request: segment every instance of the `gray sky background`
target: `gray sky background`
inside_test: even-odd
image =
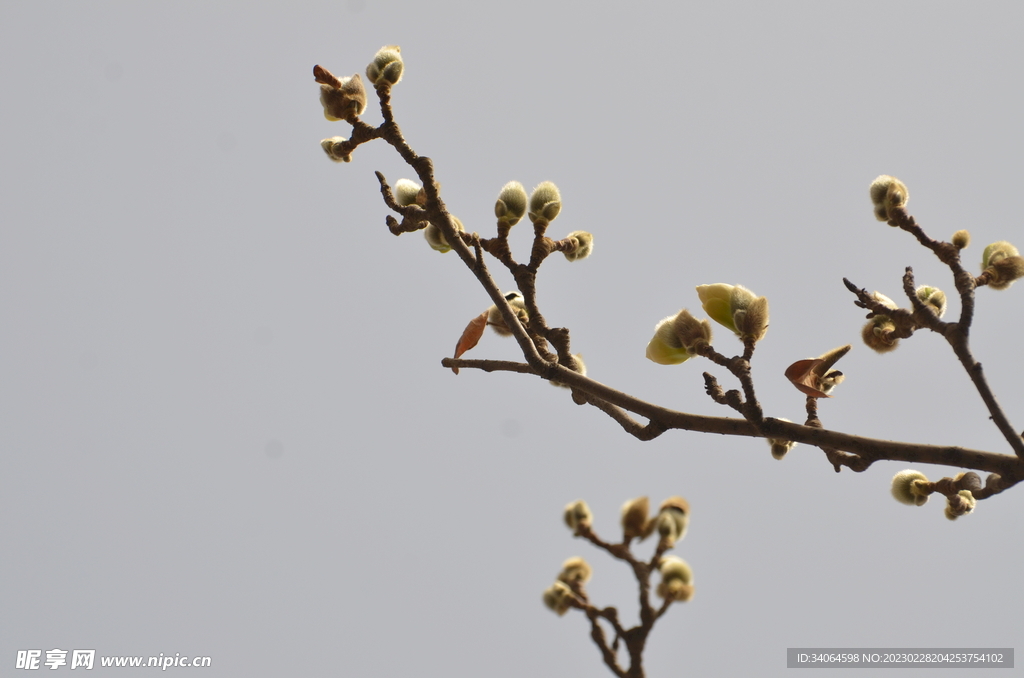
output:
[[[845,343],[856,345],[840,366],[848,379],[820,409],[826,427],[874,437],[1008,451],[951,351],[938,337],[921,332],[891,355],[877,356],[858,342],[863,317],[840,278],[899,299],[902,270],[912,264],[920,282],[953,290],[948,272],[911,237],[874,220],[866,189],[878,173],[895,174],[911,188],[910,211],[934,238],[970,228],[972,267],[989,241],[1023,241],[1017,196],[1024,176],[1019,44],[1024,10],[1017,4],[892,3],[385,3],[351,1],[276,5],[173,3],[6,3],[0,11],[0,70],[4,84],[0,197],[0,663],[8,676],[18,649],[95,649],[98,655],[209,655],[208,676],[607,676],[581,613],[555,617],[539,601],[567,556],[583,555],[596,567],[590,596],[634,621],[636,589],[625,567],[571,536],[560,520],[565,503],[586,498],[602,535],[613,539],[624,500],[682,494],[693,504],[690,532],[674,551],[693,565],[698,593],[659,622],[646,650],[648,675],[783,675],[787,647],[1002,647],[1020,645],[1022,490],[983,502],[974,515],[950,523],[937,500],[915,510],[891,500],[888,480],[905,465],[880,462],[863,474],[834,473],[820,451],[799,446],[780,464],[762,441],[675,432],[640,444],[594,408],[573,406],[568,393],[521,374],[451,373],[440,366],[467,321],[491,303],[454,256],[431,252],[420,235],[390,236],[373,170],[395,180],[412,174],[384,143],[362,147],[348,166],[328,162],[318,142],[350,127],[324,120],[310,69],[316,62],[341,75],[361,72],[381,44],[401,44],[407,76],[393,91],[396,115],[414,149],[434,159],[446,202],[471,231],[493,232],[492,203],[505,181],[556,181],[564,202],[551,233],[594,232],[595,254],[574,265],[554,257],[541,269],[541,305],[551,324],[568,326],[593,378],[654,402],[691,412],[728,415],[703,394],[701,361],[663,368],[644,358],[656,322],[685,306],[699,312],[695,284],[743,284],[771,301],[772,323],[753,363],[766,413],[800,420],[803,399],[781,376],[787,364]],[[1018,430],[1024,425],[1019,336],[1024,285],[1005,292],[979,291],[973,341],[994,388]],[[515,344],[489,333],[469,357],[515,358]],[[719,329],[717,347],[731,352],[740,345]],[[520,225],[512,239],[522,252],[529,228]],[[93,675],[130,675],[129,669],[95,669]]]

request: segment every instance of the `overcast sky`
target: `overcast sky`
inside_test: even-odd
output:
[[[351,164],[331,164],[318,142],[350,128],[324,119],[311,69],[317,63],[342,76],[362,71],[380,45],[400,44],[407,72],[393,94],[396,117],[414,149],[434,159],[446,204],[473,232],[493,233],[493,201],[506,181],[556,181],[564,198],[553,236],[584,228],[595,235],[594,256],[573,265],[555,256],[540,270],[540,304],[551,325],[567,326],[594,379],[671,408],[727,417],[703,392],[703,370],[735,384],[706,360],[659,367],[643,357],[656,322],[685,306],[700,312],[694,285],[740,283],[771,301],[771,327],[752,364],[765,413],[800,421],[804,398],[781,377],[786,365],[846,343],[856,345],[839,366],[848,378],[820,408],[825,427],[879,438],[1009,451],[946,343],[924,331],[883,357],[859,344],[862,316],[840,279],[898,298],[906,265],[925,283],[953,291],[949,273],[908,235],[874,220],[867,187],[878,174],[896,174],[910,187],[910,212],[937,239],[967,227],[974,239],[964,258],[975,272],[985,244],[1002,239],[1024,244],[1018,196],[1024,179],[1020,39],[1024,9],[1015,4],[893,3],[493,3],[350,1],[311,3],[7,3],[0,11],[2,98],[0,213],[0,665],[7,676],[20,650],[95,649],[97,656],[210,656],[204,676],[608,676],[580,612],[558,618],[540,603],[565,558],[581,554],[596,568],[590,597],[636,620],[636,590],[626,567],[571,536],[561,521],[564,504],[583,497],[593,508],[597,533],[616,540],[619,507],[627,498],[684,495],[692,505],[690,532],[674,551],[694,567],[697,595],[659,621],[647,645],[647,675],[784,675],[787,647],[1014,647],[1021,635],[1021,488],[980,503],[975,514],[949,523],[939,500],[911,509],[891,499],[888,480],[906,465],[880,462],[863,474],[835,473],[818,450],[800,446],[779,463],[762,441],[677,432],[640,444],[595,408],[574,406],[568,392],[524,375],[451,372],[439,366],[467,322],[491,303],[454,254],[438,255],[416,234],[390,235],[373,171],[393,181],[413,174],[383,142],[359,148]],[[1019,344],[1024,283],[1005,292],[979,290],[973,346],[1015,428],[1024,427]],[[514,359],[515,343],[489,332],[468,357]],[[715,346],[731,354],[740,345],[720,329]],[[526,251],[528,225],[513,230],[513,246]],[[934,479],[957,470],[920,467]],[[97,666],[92,675],[131,675]]]

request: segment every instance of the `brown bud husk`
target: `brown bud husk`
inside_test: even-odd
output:
[[[316,81],[321,83],[320,92],[320,100],[324,110],[324,114],[327,119],[333,121],[357,117],[366,111],[367,103],[366,93],[359,73],[347,78],[338,78],[325,69],[319,66],[314,66],[314,74]]]

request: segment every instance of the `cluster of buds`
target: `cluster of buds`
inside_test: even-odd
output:
[[[698,354],[700,350],[710,346],[712,338],[711,326],[707,319],[697,320],[686,308],[675,315],[667,317],[657,324],[654,335],[646,348],[646,357],[653,362],[664,365],[679,364]]]
[[[426,205],[426,194],[423,188],[417,183],[409,179],[402,178],[397,181],[394,187],[394,195],[396,203],[401,207],[407,207],[415,204],[421,206]],[[447,254],[452,248],[440,228],[432,223],[427,222],[424,226],[424,237],[430,247],[436,251]],[[464,232],[464,227],[460,219],[452,215],[451,225],[458,232]]]
[[[660,573],[661,579],[656,593],[667,602],[688,601],[693,597],[693,574],[689,565],[679,557],[663,554],[665,550],[673,547],[687,532],[690,508],[688,502],[683,497],[673,496],[663,501],[656,516],[651,517],[649,498],[641,497],[625,502],[621,510],[621,525],[623,532],[623,544],[612,547],[604,546],[614,553],[634,539],[642,540],[656,532],[660,535],[660,541],[652,564]],[[583,558],[573,557],[564,562],[554,584],[543,592],[543,600],[546,606],[559,615],[563,615],[572,607],[585,607],[590,606],[583,587],[592,577],[592,568]],[[585,501],[577,500],[565,506],[563,516],[565,524],[577,536],[585,535],[600,544],[589,532],[593,521],[593,514]]]
[[[562,581],[556,581],[554,584],[543,592],[542,600],[546,606],[560,616],[564,615],[571,608],[571,601],[575,600],[575,595],[570,587]]]
[[[320,100],[327,121],[352,120],[362,115],[367,109],[367,96],[361,76],[357,73],[351,76],[339,78],[317,64],[313,70],[315,81],[320,84]],[[399,46],[384,46],[376,54],[366,70],[366,75],[371,83],[378,86],[384,83],[391,85],[397,84],[401,79],[404,68]],[[321,140],[321,146],[330,159],[336,162],[349,162],[352,156],[340,150],[340,144],[348,140],[343,137],[338,136]]]
[[[1001,241],[988,245],[983,252],[982,263],[983,276],[986,280],[989,287],[999,290],[1006,289],[1011,286],[1014,281],[1024,276],[1024,259],[1019,254],[1018,250],[1011,244],[1005,241]]]
[[[893,496],[900,502],[908,505],[923,506],[928,500],[930,495],[935,492],[938,486],[940,492],[944,484],[951,480],[947,478],[933,485],[924,474],[911,469],[907,469],[896,474],[892,480],[891,489]],[[955,520],[959,517],[972,513],[976,507],[977,500],[969,489],[960,489],[947,495],[947,504],[945,508],[945,516],[950,520]],[[951,482],[958,484],[969,479],[964,476],[974,476],[974,473],[960,473]]]
[[[909,199],[909,192],[906,186],[897,178],[887,175],[881,175],[872,182],[869,192],[876,218],[880,221],[886,222],[891,220],[892,209],[905,207]]]
[[[644,540],[656,530],[667,548],[673,547],[677,541],[681,540],[687,531],[689,516],[689,504],[684,498],[677,496],[670,497],[662,503],[656,516],[650,518],[649,499],[645,496],[628,501],[621,508],[621,522],[624,542],[636,538]]]
[[[704,310],[712,319],[733,332],[743,340],[760,341],[764,336],[768,327],[768,303],[765,297],[759,297],[749,290],[740,285],[719,284],[701,285],[696,288]]]
[[[567,559],[563,564],[554,584],[543,592],[543,600],[546,606],[560,616],[565,614],[571,606],[571,602],[577,598],[574,589],[582,591],[583,585],[590,580],[592,573],[592,567],[582,558],[577,556]]]

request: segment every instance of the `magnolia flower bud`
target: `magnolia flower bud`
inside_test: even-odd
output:
[[[447,253],[452,249],[441,230],[432,223],[428,223],[424,230],[424,236],[431,248],[442,253]],[[452,215],[452,222],[457,232],[464,232],[464,226],[458,218]]]
[[[772,457],[777,460],[782,460],[791,449],[796,446],[797,442],[781,439],[765,438],[770,447]],[[779,418],[780,421],[790,422],[790,420],[783,418]]]
[[[568,261],[573,262],[587,258],[591,254],[593,247],[593,236],[589,232],[583,231],[573,231],[565,239],[575,243],[574,249],[568,250],[564,250],[563,254]]]
[[[672,327],[681,345],[691,354],[696,354],[698,350],[710,345],[712,338],[711,326],[707,319],[698,320],[686,309],[682,309],[675,317],[672,322]]]
[[[911,469],[907,469],[896,474],[892,480],[891,491],[895,499],[903,504],[922,506],[928,501],[929,493],[926,486],[929,482],[925,475]]]
[[[671,546],[684,537],[688,527],[689,515],[689,504],[683,497],[675,496],[666,500],[661,504],[655,526],[660,536]]]
[[[343,154],[341,150],[341,145],[349,139],[341,136],[335,136],[321,141],[321,146],[329,158],[335,162],[351,162],[351,154]]]
[[[655,328],[655,332],[646,349],[646,357],[650,360],[659,364],[666,365],[679,364],[686,361],[692,356],[682,344],[673,326],[676,316],[669,316],[660,321]]]
[[[418,200],[422,187],[417,183],[411,180],[402,178],[398,180],[395,185],[394,190],[395,199],[398,205],[404,207],[414,204],[418,204]]]
[[[535,225],[546,224],[554,220],[560,212],[561,206],[560,194],[555,184],[549,181],[544,181],[533,190],[529,200],[529,217]]]
[[[970,242],[970,233],[966,230],[959,230],[952,235],[952,243],[957,249],[962,250],[967,248]]]
[[[590,580],[592,573],[592,568],[582,557],[573,557],[566,560],[563,564],[562,569],[557,578],[560,581],[570,585],[574,583],[583,584]]]
[[[324,110],[324,115],[327,120],[334,121],[346,119],[351,116],[358,117],[365,112],[367,105],[366,93],[361,78],[357,73],[350,77],[340,78],[331,77],[337,86],[330,84],[320,84],[320,100]]]
[[[695,288],[705,311],[717,322],[735,333],[742,338],[759,341],[767,331],[768,323],[768,303],[766,297],[758,297],[748,289],[738,285],[719,284],[701,285]]]
[[[581,354],[577,353],[572,355],[572,363],[564,366],[584,376],[587,374],[587,369]],[[568,384],[550,379],[549,383],[554,386],[565,388],[571,388]]]
[[[895,325],[887,316],[877,316],[871,319],[862,329],[862,338],[866,345],[879,353],[884,353],[892,351],[898,346],[899,338],[893,334],[896,330]]]
[[[366,73],[368,80],[375,85],[385,83],[395,86],[401,79],[403,74],[404,66],[400,52],[400,46],[384,46],[376,53],[372,62],[367,66]]]
[[[883,315],[874,315],[862,329],[862,338],[867,346],[880,353],[892,351],[897,347],[899,340],[894,334],[896,326],[889,316]],[[889,298],[876,291],[872,295],[875,300],[887,308],[895,310],[899,307]]]
[[[656,327],[654,336],[647,346],[646,357],[656,363],[665,365],[680,364],[696,354],[700,347],[710,345],[712,335],[708,320],[699,321],[690,314],[688,310],[683,309],[678,314],[664,318]]]
[[[525,190],[521,183],[512,180],[503,187],[495,204],[495,214],[499,221],[505,223],[510,227],[519,222],[526,212],[528,198]]]
[[[969,490],[960,490],[958,494],[948,498],[945,514],[949,520],[954,520],[958,517],[972,513],[976,506],[977,501]]]
[[[694,593],[692,568],[678,556],[662,556],[659,568],[662,578],[657,588],[657,593],[661,598],[671,601],[687,601],[691,599]]]
[[[892,209],[905,206],[909,198],[909,191],[903,183],[894,177],[886,175],[881,175],[874,180],[870,187],[870,195],[876,218],[880,221],[889,221],[889,213]]]
[[[564,615],[568,611],[571,606],[570,601],[575,598],[572,590],[565,583],[557,580],[553,585],[544,591],[543,596],[544,604],[550,609],[560,616]]]
[[[756,342],[761,340],[766,333],[768,326],[768,303],[766,297],[759,297],[750,302],[746,309],[737,310],[734,315],[734,321],[741,337],[748,338]]]
[[[792,448],[796,446],[797,442],[778,439],[767,439],[770,445],[772,457],[777,460],[782,460]]]
[[[946,311],[947,305],[946,295],[940,290],[936,288],[927,286],[920,286],[915,291],[916,296],[924,305],[928,307],[935,313],[937,317],[941,318]]]
[[[986,247],[983,253],[982,264],[983,272],[989,275],[989,287],[999,290],[1008,288],[1015,280],[1024,276],[1024,258],[1020,257],[1017,249],[1007,241],[999,241]]]
[[[653,526],[648,527],[649,499],[645,496],[625,502],[621,510],[621,523],[623,530],[624,539],[643,537],[650,533]]]
[[[528,315],[525,306],[525,302],[522,296],[519,292],[515,291],[505,295],[506,300],[516,314],[521,324],[525,325],[528,321]],[[497,307],[492,305],[488,311],[488,318],[487,322],[498,335],[505,336],[511,336],[512,332],[506,324]]]
[[[593,517],[588,505],[584,500],[578,500],[567,505],[564,511],[564,521],[569,528],[575,531],[581,527],[590,527]]]

